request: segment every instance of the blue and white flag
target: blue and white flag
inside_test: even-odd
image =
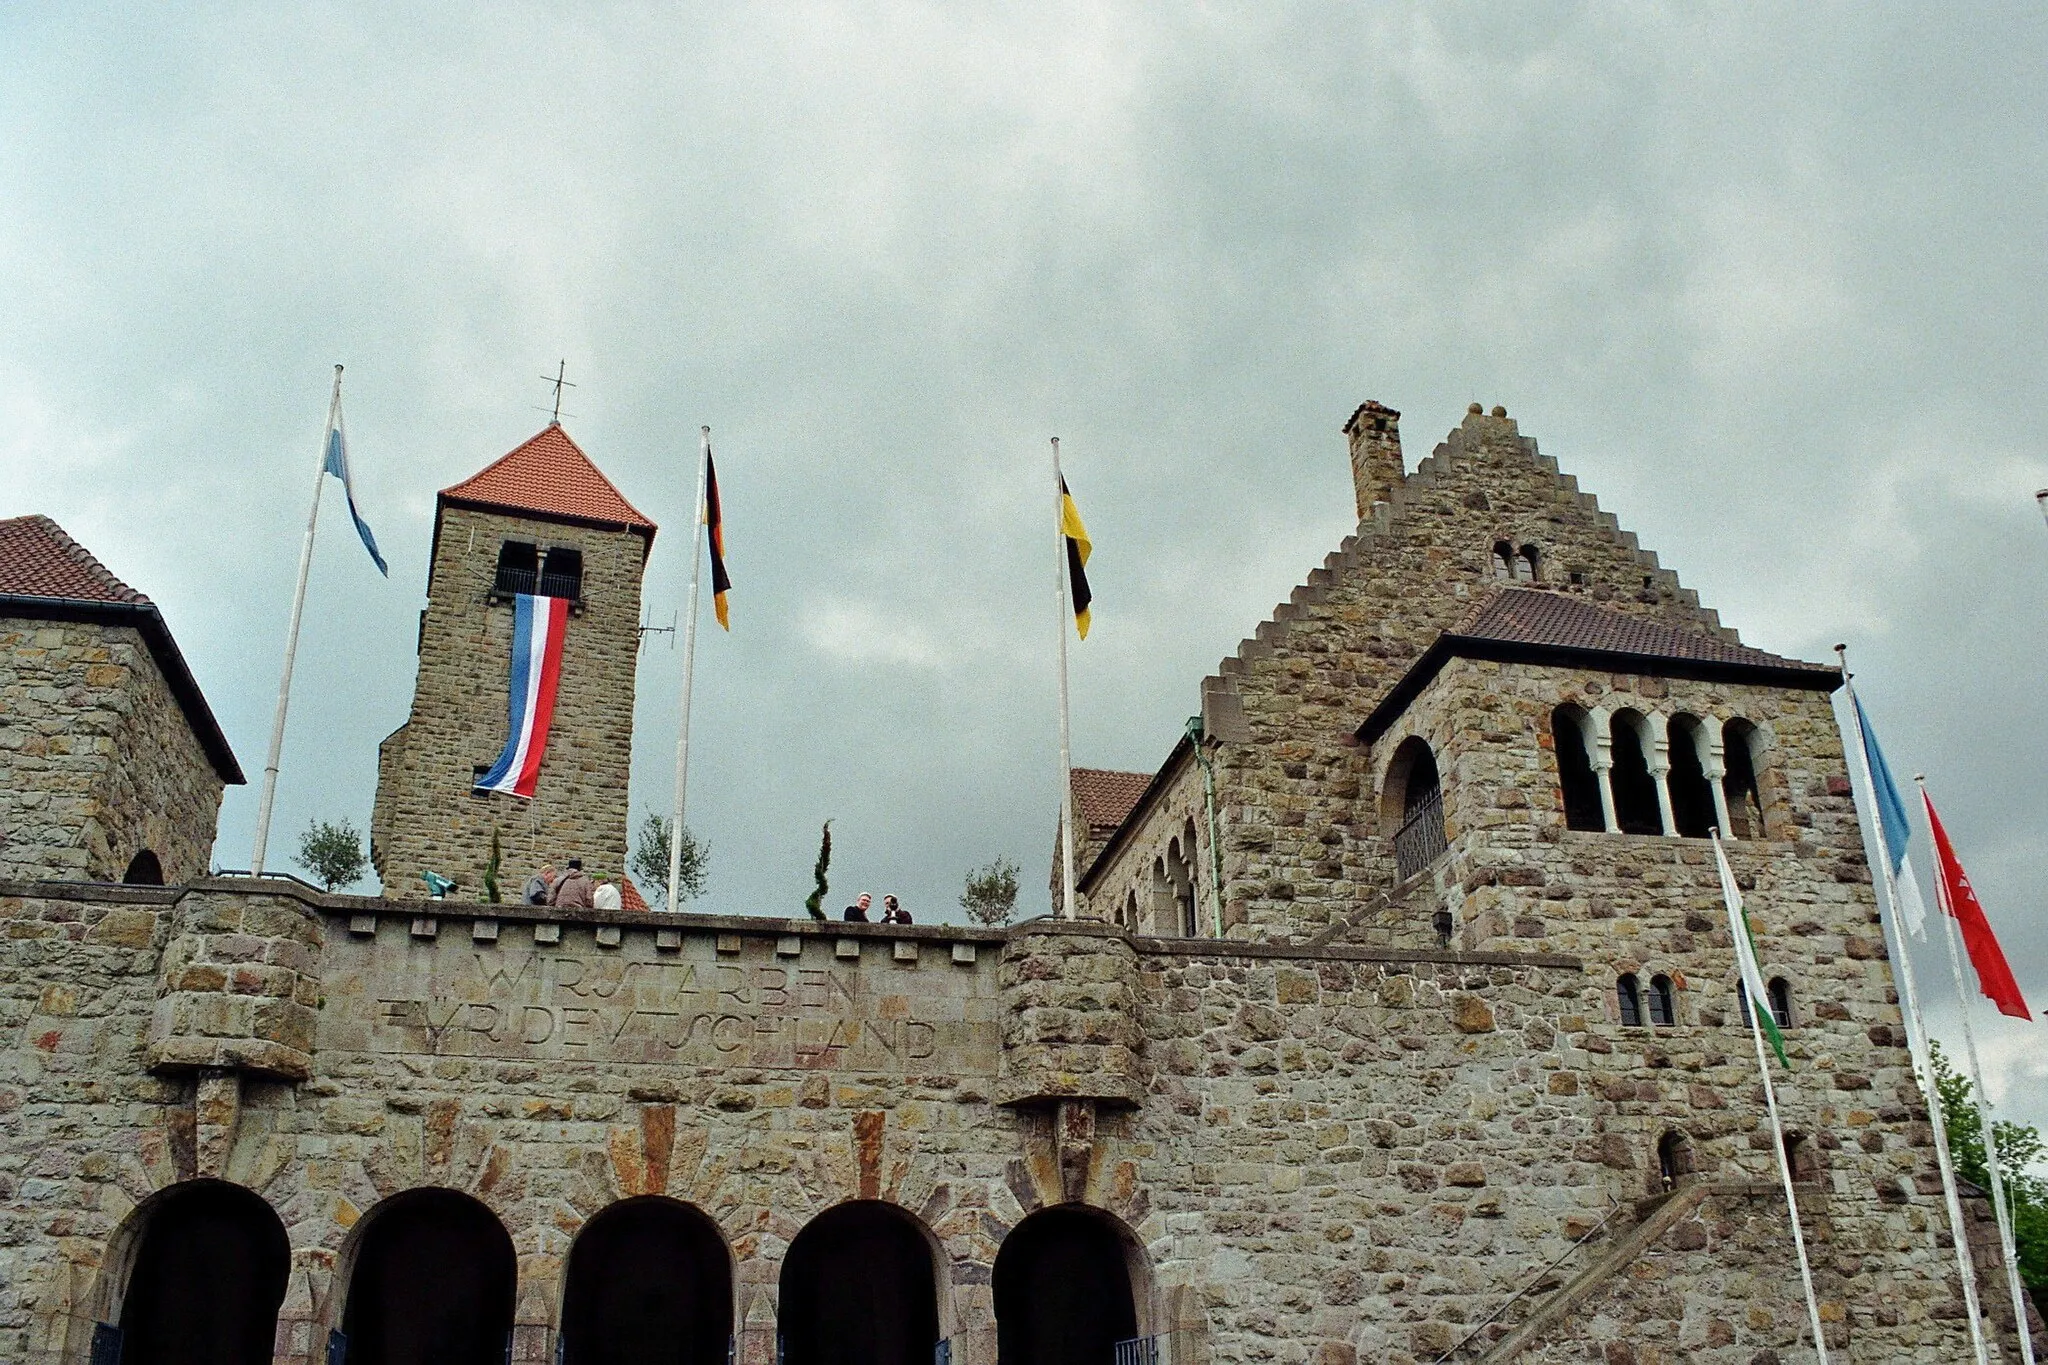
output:
[[[1923,939],[1926,914],[1916,875],[1906,853],[1912,829],[1903,800],[1861,702],[1851,688],[1850,695],[1867,760],[1876,815],[1886,853],[1895,876],[1896,909],[1906,929]]]
[[[354,498],[347,455],[345,428],[339,409],[339,394],[337,389],[334,411],[327,435],[324,471],[342,480],[349,512],[361,540],[380,573],[388,578],[388,567],[379,550],[371,530],[360,515]]]

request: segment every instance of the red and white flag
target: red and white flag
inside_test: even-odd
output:
[[[1932,803],[1923,788],[1921,792],[1936,854],[1936,884],[1940,908],[1957,922],[1983,994],[1995,1004],[2002,1014],[2021,1019],[2033,1018],[1968,877],[1960,863]]]

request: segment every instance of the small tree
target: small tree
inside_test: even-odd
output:
[[[668,893],[669,848],[673,820],[649,810],[639,830],[629,872],[651,906],[665,906]],[[677,899],[679,905],[701,894],[707,877],[709,852],[708,843],[699,841],[686,826],[682,829]]]
[[[294,862],[312,875],[327,892],[354,883],[364,875],[368,865],[359,834],[346,818],[337,822],[311,821],[301,835]]]
[[[829,917],[823,907],[823,901],[829,890],[827,877],[832,849],[830,830],[831,820],[826,820],[822,828],[820,850],[814,866],[814,889],[805,901],[805,907],[811,918],[822,921]]]
[[[2033,1127],[2002,1120],[1994,1124],[2022,1281],[2037,1303],[2048,1297],[2048,1181],[2034,1171],[2048,1150],[2041,1133]],[[1931,1047],[1931,1058],[1944,1111],[1946,1133],[1957,1175],[1989,1192],[1991,1186],[1980,1115],[1975,1102],[1973,1083],[1954,1069],[1937,1043]]]
[[[972,922],[991,927],[1007,925],[1013,917],[1018,889],[1018,866],[1002,856],[984,867],[975,869],[967,874],[959,903]]]

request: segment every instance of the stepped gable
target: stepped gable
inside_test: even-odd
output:
[[[150,599],[121,581],[47,515],[30,515],[0,520],[0,594],[54,599],[65,601],[150,606]]]
[[[657,525],[631,505],[557,422],[550,425],[470,478],[439,492],[438,503],[550,518],[605,528],[626,529],[652,541]]]

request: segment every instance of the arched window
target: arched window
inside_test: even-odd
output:
[[[1780,1029],[1791,1028],[1793,1024],[1789,984],[1783,976],[1772,978],[1767,984],[1768,1006],[1773,1019]]]
[[[392,1196],[364,1218],[347,1286],[343,1324],[349,1365],[503,1365],[512,1328],[516,1269],[513,1244],[495,1215],[476,1199],[451,1189],[418,1189]]]
[[[1612,765],[1610,777],[1617,823],[1622,832],[1633,834],[1661,834],[1663,830],[1657,786],[1649,767],[1651,738],[1646,718],[1634,710],[1621,710],[1612,716]]]
[[[1706,774],[1707,737],[1703,723],[1693,716],[1681,714],[1671,718],[1668,731],[1669,765],[1667,780],[1677,834],[1685,837],[1706,838],[1716,822],[1712,785]]]
[[[1598,777],[1592,758],[1593,721],[1586,711],[1576,705],[1566,704],[1556,708],[1552,715],[1553,747],[1557,762],[1565,822],[1567,829],[1596,832],[1605,830],[1605,818]]]
[[[170,1187],[141,1209],[140,1239],[119,1312],[120,1360],[126,1365],[269,1365],[275,1344],[277,1315],[290,1273],[290,1247],[280,1218],[261,1197],[242,1187],[218,1180],[198,1180]]]
[[[1675,989],[1670,977],[1661,974],[1653,977],[1649,986],[1646,1003],[1649,1021],[1652,1025],[1666,1027],[1676,1025],[1677,1019]]]
[[[1682,1178],[1693,1171],[1691,1144],[1685,1135],[1676,1131],[1667,1131],[1659,1140],[1657,1147],[1659,1185],[1666,1192],[1676,1189]]]
[[[1175,914],[1175,899],[1167,862],[1164,856],[1155,858],[1151,869],[1148,920],[1148,932],[1165,936],[1173,932],[1171,928]]]
[[[783,1264],[779,1302],[783,1365],[930,1365],[939,1336],[935,1266],[926,1232],[909,1213],[884,1201],[868,1200],[839,1204],[810,1221],[791,1243]]]
[[[1130,1271],[1130,1243],[1108,1216],[1086,1206],[1062,1205],[1037,1211],[1018,1223],[1000,1245],[992,1273],[992,1298],[997,1325],[999,1365],[1091,1365],[1112,1360],[1116,1343],[1139,1336],[1136,1297]]]
[[[1396,750],[1389,767],[1385,795],[1388,814],[1397,813],[1394,836],[1397,878],[1405,880],[1430,864],[1447,848],[1440,781],[1437,765],[1428,743],[1419,737],[1409,737]]]
[[[724,1365],[732,1327],[732,1276],[730,1255],[717,1225],[701,1211],[659,1196],[628,1199],[607,1207],[587,1223],[571,1247],[565,1278],[559,1361],[563,1365],[631,1365],[656,1360],[677,1365]]]
[[[1763,808],[1757,772],[1757,754],[1760,736],[1756,726],[1745,720],[1733,719],[1723,725],[1724,764],[1723,791],[1729,815],[1729,835],[1734,838],[1759,839],[1766,837]]]
[[[1784,1154],[1793,1179],[1797,1183],[1811,1183],[1819,1179],[1818,1162],[1811,1145],[1803,1134],[1787,1132],[1784,1136]]]
[[[1493,576],[1498,579],[1509,580],[1515,577],[1515,563],[1517,557],[1512,543],[1503,539],[1494,543],[1491,560]]]
[[[1193,937],[1196,933],[1196,895],[1193,861],[1193,835],[1191,824],[1185,833],[1170,840],[1166,860],[1167,873],[1173,902],[1174,932],[1182,936]]]
[[[1540,562],[1540,553],[1537,546],[1526,544],[1521,547],[1514,560],[1513,567],[1513,578],[1520,581],[1534,581],[1539,578]]]
[[[1138,906],[1136,889],[1131,889],[1119,909],[1119,923],[1122,927],[1135,930],[1138,926]]]
[[[1618,976],[1616,988],[1621,1025],[1637,1028],[1644,1023],[1643,1003],[1638,979],[1632,972]]]
[[[150,849],[143,849],[134,855],[123,874],[122,881],[127,884],[164,886],[164,875],[158,856]]]

